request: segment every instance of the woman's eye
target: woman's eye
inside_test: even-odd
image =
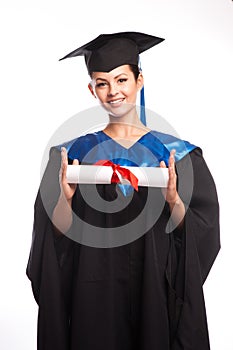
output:
[[[127,81],[127,79],[125,78],[121,78],[117,81],[120,83],[123,83]]]
[[[98,88],[105,87],[107,84],[105,82],[101,82],[101,83],[96,84],[97,89]]]

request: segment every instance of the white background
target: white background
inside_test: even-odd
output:
[[[164,42],[141,56],[145,80],[146,105],[171,123],[183,138],[202,147],[205,158],[214,177],[218,189],[221,212],[222,249],[204,287],[212,350],[233,350],[232,318],[233,306],[232,266],[233,226],[231,221],[232,213],[232,127],[230,123],[233,116],[232,90],[233,74],[233,2],[229,0],[190,0],[102,1],[20,0],[1,1],[0,16],[0,39],[1,129],[1,217],[0,292],[0,350],[36,350],[36,327],[37,309],[25,271],[30,247],[33,216],[33,206],[40,179],[40,166],[43,152],[50,137],[61,124],[76,113],[96,104],[86,87],[89,81],[83,59],[77,58],[58,62],[59,58],[100,34],[121,31],[140,31],[166,38]]]

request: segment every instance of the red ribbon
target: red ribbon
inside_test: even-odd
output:
[[[114,163],[109,160],[100,160],[96,162],[95,165],[110,166],[112,167],[113,171],[113,173],[111,179],[111,183],[120,183],[120,180],[118,174],[116,173],[116,169],[122,176],[122,177],[128,180],[136,191],[138,191],[138,178],[128,169],[124,168],[119,165]]]

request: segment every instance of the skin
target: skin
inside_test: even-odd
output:
[[[143,86],[144,80],[141,73],[136,81],[133,74],[128,65],[124,65],[119,67],[118,67],[109,72],[93,72],[92,77],[92,81],[88,87],[94,97],[98,99],[99,102],[108,113],[109,117],[109,123],[103,131],[115,140],[123,144],[126,148],[129,147],[143,135],[149,131],[140,120],[137,115],[136,106],[137,93],[140,91]],[[119,101],[119,103],[110,103]]]
[[[137,114],[136,105],[137,94],[143,86],[144,80],[141,73],[136,81],[133,73],[128,65],[124,65],[116,68],[109,72],[92,72],[92,80],[88,87],[91,93],[99,102],[108,113],[109,117],[109,123],[103,131],[109,136],[127,148],[131,146],[140,138],[151,130],[142,124]],[[66,149],[62,147],[61,154],[60,183],[61,193],[57,204],[53,213],[53,222],[59,232],[66,232],[70,227],[72,223],[72,208],[71,210],[72,199],[76,189],[76,185],[67,183],[66,177],[66,173],[68,162]],[[177,227],[182,227],[185,213],[185,207],[177,191],[177,177],[175,169],[175,150],[171,150],[168,167],[169,178],[167,187],[163,194],[169,205],[172,219]],[[166,168],[164,161],[162,161],[159,167]],[[74,159],[73,164],[79,164],[78,160]]]

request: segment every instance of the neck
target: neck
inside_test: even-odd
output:
[[[118,117],[114,117],[110,115],[109,116],[109,123],[103,131],[113,137],[118,137],[122,138],[129,137],[135,135],[140,135],[144,134],[150,130],[150,129],[145,126],[140,120],[136,111],[134,111],[134,113],[127,114],[126,116]]]
[[[109,123],[103,131],[107,134],[112,137],[118,138],[122,138],[122,139],[131,137],[136,136],[136,137],[144,134],[151,130],[148,128],[138,120],[138,123],[134,123],[134,124],[127,122],[119,121],[115,122],[115,121]]]

